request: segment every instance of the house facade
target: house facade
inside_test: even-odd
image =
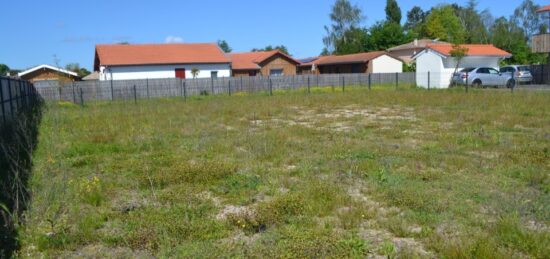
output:
[[[232,70],[232,77],[253,76],[259,75],[264,76],[295,75],[296,75],[297,67],[300,63],[300,62],[286,54],[278,50],[271,51],[254,52],[232,53],[228,54],[231,60]]]
[[[231,76],[231,61],[219,47],[213,43],[196,43],[192,44],[162,44],[112,45],[97,45],[95,53],[94,70],[98,72],[99,76],[99,80],[120,80],[143,79],[174,78],[208,78],[227,77]],[[195,76],[192,72],[196,72]]]
[[[346,55],[322,56],[316,58],[312,58],[300,64],[298,71],[302,74],[331,74],[354,73],[391,73],[402,72],[403,62],[384,51],[377,51],[375,52],[369,52]]]
[[[457,60],[451,56],[451,51],[454,47],[450,44],[439,44],[435,45],[428,45],[426,49],[422,51],[413,57],[416,62],[416,84],[420,87],[443,88],[448,88],[451,83],[452,76],[457,66]],[[499,64],[502,59],[511,57],[511,54],[492,45],[488,44],[466,44],[460,46],[466,49],[466,56],[464,56],[458,65],[458,71],[467,67],[487,67],[498,68]]]
[[[389,54],[402,60],[404,63],[409,64],[413,61],[412,57],[425,49],[428,45],[443,44],[449,44],[449,43],[437,40],[438,39],[433,40],[429,39],[416,39],[413,41],[408,43],[393,47],[387,50]]]
[[[68,82],[72,81],[79,80],[78,74],[77,73],[53,66],[45,64],[43,64],[18,73],[18,75],[21,79],[30,81],[34,83],[37,87],[43,86],[58,85],[59,82]]]

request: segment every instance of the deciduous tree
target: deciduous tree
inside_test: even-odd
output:
[[[386,21],[395,23],[400,24],[402,16],[400,6],[399,8],[398,4],[396,0],[387,0],[387,3],[385,8],[386,16]]]
[[[426,36],[433,38],[437,38],[441,40],[450,42],[455,43],[460,43],[464,42],[465,34],[465,30],[455,12],[452,6],[448,5],[443,5],[432,9],[426,20]]]
[[[288,55],[290,55],[290,54],[286,46],[284,45],[277,45],[275,46],[269,45],[264,48],[255,48],[250,51],[254,52],[267,51],[278,50]]]
[[[232,48],[229,45],[225,40],[218,40],[217,44],[220,48],[221,49],[226,53],[228,53],[232,52]]]
[[[7,65],[3,64],[0,64],[0,76],[6,76],[10,70],[10,69]]]
[[[407,19],[405,23],[404,28],[406,32],[414,34],[415,37],[422,37],[423,32],[423,28],[425,21],[426,17],[426,13],[418,6],[414,6],[408,13],[407,11]]]
[[[80,78],[84,77],[92,73],[85,68],[79,67],[81,66],[77,63],[70,63],[65,66],[65,68],[66,70],[71,71],[77,73]]]
[[[358,27],[363,18],[361,11],[359,7],[351,4],[348,0],[336,0],[335,4],[333,5],[331,15],[330,13],[330,18],[333,23],[329,26],[325,26],[325,28],[327,35],[323,38],[323,42],[328,53],[333,53],[335,49],[335,45],[337,41],[342,42],[347,42],[348,39],[345,36],[346,31]]]

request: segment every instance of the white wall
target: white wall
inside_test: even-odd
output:
[[[430,72],[429,80],[430,80],[429,86],[432,88],[448,88],[451,82],[451,78],[456,66],[456,61],[454,58],[450,57],[445,58],[429,50],[419,55],[416,59],[416,80],[417,86],[428,88],[428,72]],[[466,56],[461,61],[458,70],[460,70],[466,67],[490,67],[497,68],[501,58],[499,57]]]
[[[372,73],[394,73],[398,72],[398,73],[402,72],[403,64],[401,61],[391,57],[387,55],[381,55],[373,60],[372,63]]]
[[[114,66],[108,67],[100,66],[100,80],[111,80],[111,75],[113,80],[149,79],[168,78],[175,78],[175,68],[185,68],[185,77],[189,79],[193,77],[191,73],[192,69],[195,68],[199,69],[199,73],[196,78],[211,78],[211,71],[218,71],[217,77],[231,77],[230,63],[225,64],[196,64],[174,65],[146,65],[124,66]]]
[[[429,86],[435,88],[439,88],[443,85],[442,82],[442,73],[444,73],[444,69],[443,62],[442,58],[438,55],[430,51],[428,51],[419,55],[416,59],[416,82],[417,86],[428,88],[428,72],[430,72],[429,81],[430,79]]]

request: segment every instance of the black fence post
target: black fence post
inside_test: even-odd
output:
[[[396,91],[398,88],[398,81],[399,83],[398,79],[399,73],[396,72],[395,75],[395,83]]]
[[[76,103],[76,96],[75,89],[75,85],[74,81],[72,81],[72,85],[73,99],[73,103],[77,104]]]
[[[0,102],[2,113],[3,122],[5,123],[6,121],[5,107],[4,102],[5,102],[3,94],[3,86],[0,80]],[[9,79],[6,80],[9,82]]]
[[[228,82],[228,93],[230,97],[231,95],[231,79],[229,79]]]
[[[148,79],[147,77],[146,80],[146,86],[147,98],[150,98],[149,88]]]
[[[211,77],[211,93],[213,96],[214,92],[214,79],[215,78]]]
[[[271,97],[273,95],[272,88],[272,80],[268,75],[269,85],[269,91]]]
[[[428,92],[430,89],[430,71],[428,71]]]
[[[84,103],[83,92],[82,88],[79,88],[80,99],[80,103],[82,107],[84,107]]]
[[[346,77],[342,76],[342,90],[344,93],[345,89],[345,78]]]
[[[371,86],[372,80],[371,79],[372,73],[369,73],[368,76],[368,90],[370,91],[371,90]]]
[[[14,116],[13,100],[12,95],[11,83],[10,80],[12,79],[8,79],[8,95],[9,99],[10,111],[12,117],[11,118],[15,117]]]
[[[310,77],[308,74],[307,81],[307,92],[310,93]]]
[[[469,90],[469,75],[467,71],[466,73],[466,92],[470,91]]]
[[[112,74],[111,76],[110,82],[111,92],[111,100],[114,100],[114,94],[113,83]]]
[[[134,97],[135,104],[137,104],[137,93],[136,86],[134,83],[133,87]]]
[[[511,88],[511,93],[515,92],[514,91],[514,88],[516,84],[516,81],[514,77],[515,72],[512,72],[512,76],[511,81],[512,79],[512,84],[510,88]]]
[[[186,86],[186,82],[187,81],[183,80],[182,81],[183,93],[184,99],[185,101],[187,97]]]

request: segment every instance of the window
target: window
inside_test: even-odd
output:
[[[283,69],[271,69],[270,71],[270,75],[273,76],[282,76],[283,74]]]
[[[519,71],[530,72],[529,67],[525,66],[518,66],[518,69]]]
[[[218,71],[211,71],[211,78],[215,79],[218,78]]]
[[[489,74],[489,72],[488,68],[479,68],[477,71],[477,73],[484,74]]]
[[[460,71],[461,72],[468,72],[468,73],[473,71],[475,68],[465,68]]]
[[[489,73],[492,74],[499,74],[499,71],[493,68],[488,68]]]
[[[258,71],[252,70],[254,71],[249,71],[249,76],[256,76],[257,72]]]
[[[512,72],[512,68],[510,67],[502,67],[504,68],[500,68],[500,72],[503,73]]]

